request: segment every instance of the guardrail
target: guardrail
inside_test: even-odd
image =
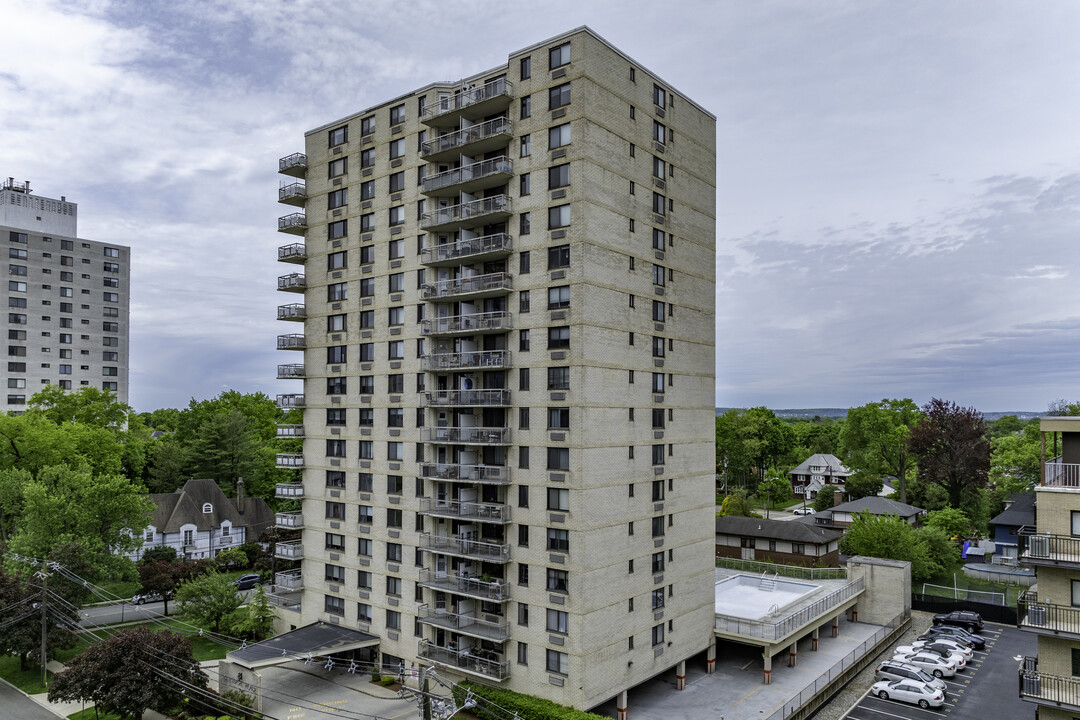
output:
[[[716,614],[715,627],[717,631],[775,641],[783,638],[817,618],[825,616],[828,612],[854,597],[864,590],[864,578],[859,578],[836,591],[774,622],[763,621]]]
[[[817,568],[776,564],[763,562],[724,557],[717,555],[715,567],[736,570],[742,570],[756,574],[765,572],[774,573],[787,577],[816,580],[839,579],[847,579],[847,568]]]

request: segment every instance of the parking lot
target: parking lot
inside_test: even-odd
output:
[[[947,684],[945,704],[939,708],[922,709],[910,704],[865,695],[844,717],[850,720],[934,720],[939,717],[954,720],[985,720],[989,718],[1031,717],[1034,711],[1033,705],[1019,700],[1017,689],[1017,656],[1034,655],[1036,651],[1036,639],[1034,635],[1020,631],[1015,627],[986,623],[981,633],[986,639],[985,651],[974,651],[974,656],[965,670],[950,678],[943,678]],[[880,659],[889,659],[890,655],[886,652]]]

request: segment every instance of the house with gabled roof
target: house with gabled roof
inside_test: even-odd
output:
[[[844,532],[832,529],[813,527],[803,523],[738,516],[722,516],[715,519],[715,548],[716,556],[794,565],[825,567],[839,567],[839,555],[838,542]]]
[[[243,480],[237,480],[237,498],[228,498],[214,479],[192,479],[174,493],[153,493],[148,496],[155,506],[150,525],[141,531],[144,541],[143,548],[128,555],[136,560],[149,548],[163,546],[174,548],[179,555],[187,559],[213,558],[219,552],[258,538],[263,532],[274,525],[275,516],[263,498],[245,496]]]
[[[843,492],[847,480],[853,472],[842,465],[841,461],[834,455],[826,453],[815,453],[789,473],[793,494],[797,497],[804,497],[807,501],[811,500],[822,490],[831,493],[836,490]]]

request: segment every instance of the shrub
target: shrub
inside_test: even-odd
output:
[[[396,678],[394,676],[386,675],[387,676],[382,676],[380,681],[382,685],[387,687],[396,682]]]
[[[459,705],[464,701],[466,690],[471,691],[476,697],[488,700],[503,709],[512,713],[516,713],[520,720],[611,720],[603,716],[578,710],[543,699],[509,690],[494,688],[469,682],[462,682],[452,690],[456,701]],[[469,709],[470,713],[481,720],[504,720],[504,713],[493,714],[485,710],[481,701],[476,707]]]

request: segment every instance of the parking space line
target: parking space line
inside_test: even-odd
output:
[[[862,706],[862,709],[871,712],[892,717],[900,718],[903,720],[911,720],[907,715],[899,715],[870,707]],[[924,710],[916,706],[911,706],[909,709],[916,712],[926,713],[940,717],[946,717],[944,714],[935,712],[930,710]],[[898,701],[885,701],[891,704],[901,705]]]

